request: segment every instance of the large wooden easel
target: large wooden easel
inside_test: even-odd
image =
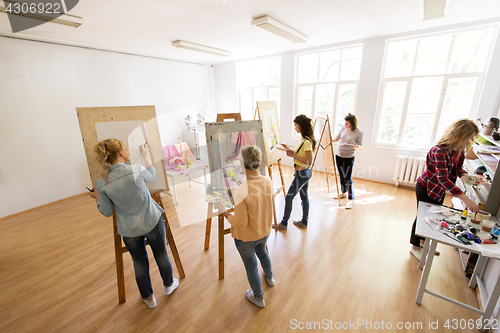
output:
[[[96,127],[97,123],[127,122],[134,121],[140,121],[144,123],[144,129],[147,133],[147,138],[154,167],[158,175],[158,182],[153,184],[153,188],[149,187],[153,199],[165,210],[161,198],[161,193],[168,190],[168,186],[164,163],[163,156],[155,110],[154,106],[133,106],[129,107],[107,107],[85,108],[76,108],[79,122],[92,184],[100,177],[102,169],[95,158],[94,148],[98,142],[98,137]],[[119,304],[126,302],[123,257],[123,253],[128,251],[122,242],[122,238],[117,231],[116,213],[113,213],[113,229]],[[185,274],[175,242],[173,235],[171,231],[166,213],[162,213],[165,225],[167,242],[170,246],[180,278],[184,278]]]
[[[341,205],[340,200],[340,196],[337,175],[334,156],[333,147],[330,124],[328,115],[326,115],[326,118],[320,117],[316,118],[313,127],[314,128],[319,121],[320,125],[320,130],[319,147],[322,147],[323,158],[325,166],[325,175],[328,189],[328,193],[330,193],[329,181],[328,174],[329,176],[329,169],[333,169],[330,172],[334,174],[334,176],[336,183],[336,187],[339,206]],[[311,167],[311,171],[313,169],[317,156],[319,149],[316,149]]]
[[[273,213],[274,223],[273,227],[277,233],[278,227],[279,222],[276,215],[276,209],[274,203],[274,198],[282,191],[285,198],[286,198],[286,192],[284,178],[281,163],[281,158],[273,157],[268,152],[269,149],[267,139],[264,140],[265,146],[266,162],[268,170],[269,178],[273,179],[272,165],[276,162],[278,166],[281,183],[281,186],[274,192],[273,197]],[[276,104],[273,100],[272,102],[258,102],[255,110],[254,119],[259,119],[263,120],[261,114],[261,108],[267,107],[269,108],[273,108],[276,113]],[[279,128],[277,131],[279,135]],[[262,125],[265,126],[265,124]]]

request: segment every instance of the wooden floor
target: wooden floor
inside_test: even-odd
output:
[[[334,327],[359,322],[359,327],[343,330],[355,332],[386,331],[380,325],[401,323],[409,329],[394,330],[400,332],[426,332],[430,322],[438,322],[439,328],[431,332],[452,332],[443,327],[446,321],[456,319],[477,320],[479,315],[426,294],[421,306],[414,303],[421,274],[417,261],[409,252],[409,234],[416,212],[415,194],[412,190],[367,181],[355,180],[357,199],[353,210],[346,210],[328,195],[324,174],[314,173],[309,189],[311,204],[309,228],[305,230],[290,225],[288,231],[276,233],[272,231],[268,242],[276,284],[273,289],[264,284],[266,308],[259,309],[245,298],[245,290],[249,288],[244,268],[230,235],[226,236],[226,262],[225,279],[218,281],[217,231],[214,219],[210,249],[204,252],[205,223],[201,221],[181,228],[170,196],[164,196],[164,203],[168,208],[170,222],[186,274],[177,291],[169,296],[163,296],[162,283],[155,262],[151,259],[151,274],[158,304],[152,311],[142,302],[134,279],[132,261],[127,253],[124,259],[127,303],[118,305],[111,218],[105,218],[97,212],[94,201],[85,194],[12,216],[0,219],[0,332],[286,332],[318,322],[330,331],[341,331]],[[469,288],[456,251],[450,247],[440,246],[441,256],[435,258],[427,288],[473,306],[478,307],[475,291]],[[207,211],[203,196],[193,200],[189,209]],[[292,218],[301,218],[300,201],[295,201]],[[277,201],[278,219],[283,215],[283,198],[280,194]],[[291,179],[291,169],[285,169],[287,186]],[[314,331],[322,331],[317,323]]]

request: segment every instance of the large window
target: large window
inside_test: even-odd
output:
[[[408,39],[388,41],[386,45],[385,59],[380,91],[374,141],[377,145],[419,149],[428,149],[452,122],[459,118],[473,118],[482,86],[484,75],[491,52],[492,40],[496,28],[489,27],[480,29]]]
[[[254,119],[256,104],[259,101],[276,101],[277,105],[278,115],[280,110],[280,97],[281,75],[281,58],[272,58],[257,61],[243,62],[237,64],[237,78],[239,93],[239,104],[241,115],[244,120]]]
[[[295,114],[304,114],[313,119],[319,116],[325,117],[328,114],[331,120],[333,132],[336,132],[340,126],[344,125],[344,118],[349,112],[354,114],[357,90],[360,73],[362,50],[362,46],[356,46],[342,49],[326,50],[313,53],[300,54],[297,56],[296,93],[296,101]]]

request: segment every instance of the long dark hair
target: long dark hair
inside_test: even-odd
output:
[[[301,114],[301,115],[296,116],[294,120],[294,123],[298,124],[300,127],[301,134],[303,138],[310,139],[312,144],[313,151],[315,150],[316,142],[314,135],[314,130],[311,121],[312,120],[305,115]]]

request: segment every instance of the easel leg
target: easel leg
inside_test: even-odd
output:
[[[185,277],[185,273],[182,264],[175,242],[173,235],[171,231],[166,213],[163,213],[162,217],[163,217],[165,225],[167,242],[170,246],[179,275],[181,279]],[[153,199],[165,210],[161,199],[160,193],[156,193],[153,195]]]
[[[281,183],[283,187],[283,193],[285,198],[286,198],[285,187],[284,177],[283,175],[281,163],[281,159],[278,159],[277,163],[278,165],[281,181]]]
[[[125,303],[126,301],[125,287],[124,274],[123,257],[122,244],[121,236],[117,233],[117,227],[116,212],[113,215],[113,231],[114,235],[115,255],[115,259],[117,275],[117,283],[119,300],[119,304]]]
[[[218,215],[218,239],[219,267],[219,279],[224,279],[224,226],[224,217],[222,214]]]
[[[329,182],[328,175],[328,171],[325,167],[325,172],[327,185],[328,193],[330,193]]]
[[[210,239],[211,229],[212,218],[213,208],[213,204],[209,202],[208,207],[207,217],[206,224],[206,228],[205,241],[204,250],[208,250],[209,248]]]

